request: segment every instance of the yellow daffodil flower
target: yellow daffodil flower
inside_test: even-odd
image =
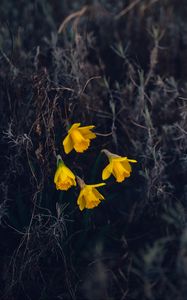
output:
[[[107,156],[109,160],[109,163],[103,171],[102,174],[102,179],[104,180],[108,179],[111,175],[112,174],[116,179],[116,181],[120,183],[121,182],[125,180],[125,178],[129,177],[132,170],[131,166],[129,162],[134,163],[138,162],[137,161],[132,159],[128,159],[127,157],[122,157],[112,153],[107,150],[102,150]]]
[[[80,123],[76,123],[71,126],[72,127],[68,130],[68,134],[63,141],[64,150],[66,154],[70,153],[73,149],[74,148],[76,152],[83,152],[88,149],[88,148],[90,145],[90,140],[96,138],[96,134],[90,131],[96,126],[91,125],[89,126],[80,127],[81,124]]]
[[[103,201],[104,199],[104,198],[102,194],[100,194],[96,188],[102,186],[107,185],[104,183],[102,183],[90,185],[85,184],[83,180],[78,177],[77,178],[78,182],[81,188],[81,190],[77,200],[77,204],[78,204],[81,211],[85,208],[90,209],[94,208],[94,207],[98,206],[102,199]]]
[[[67,191],[71,186],[76,186],[75,176],[70,169],[66,166],[62,160],[61,159],[58,165],[54,178],[54,182],[56,185],[56,189],[59,190],[63,190]]]

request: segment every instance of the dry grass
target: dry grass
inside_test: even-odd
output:
[[[117,1],[115,8],[111,1],[50,1],[20,2],[19,9],[13,1],[2,1],[2,20],[0,32],[0,56],[1,146],[1,195],[0,212],[1,234],[1,272],[0,295],[2,300],[31,299],[115,300],[146,299],[152,300],[165,299],[184,300],[186,293],[186,178],[187,173],[186,110],[186,43],[187,37],[185,13],[187,9],[185,1],[179,6],[177,1],[172,0]],[[106,201],[93,211],[80,212],[75,203],[78,190],[61,193],[56,191],[53,182],[57,154],[61,154],[68,164],[89,182],[99,181],[101,169],[107,164],[100,152],[102,148],[137,159],[138,163],[129,179],[119,186],[111,180],[105,193]],[[65,157],[61,143],[69,124],[79,121],[83,124],[95,124],[98,137],[86,155],[79,156],[75,154]]]

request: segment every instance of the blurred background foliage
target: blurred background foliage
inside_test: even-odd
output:
[[[187,2],[173,0],[73,1],[47,0],[27,1],[1,0],[0,17],[0,90],[1,170],[0,199],[1,267],[0,298],[4,300],[29,299],[51,300],[55,299],[76,300],[169,299],[186,300],[187,260],[187,233],[186,220],[187,198],[187,138],[186,82],[187,74]],[[88,183],[101,182],[101,169],[106,166],[108,160],[99,152],[102,148],[138,160],[138,164],[133,166],[132,175],[121,184],[116,184],[112,178],[108,182],[108,186],[101,189],[106,199],[94,210],[80,212],[76,203],[79,188],[63,193],[55,190],[53,178],[56,167],[56,155],[61,154],[67,165]],[[98,136],[87,153],[64,155],[61,142],[66,134],[67,125],[78,121],[84,125],[95,124]]]

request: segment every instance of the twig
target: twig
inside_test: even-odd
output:
[[[141,2],[141,0],[136,0],[130,4],[118,14],[115,16],[115,19],[118,20],[119,19],[126,14],[135,7],[135,6]]]
[[[86,83],[80,94],[83,94],[86,88],[90,81],[94,79],[99,79],[103,77],[99,76],[94,76],[90,78],[89,78]]]
[[[75,18],[78,17],[80,18],[87,10],[88,8],[88,6],[84,6],[81,10],[75,12],[66,17],[64,21],[61,24],[58,30],[58,34],[62,33],[64,30],[67,24],[70,21]]]

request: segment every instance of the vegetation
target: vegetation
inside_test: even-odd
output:
[[[187,26],[186,22],[187,4],[185,0],[162,0],[120,0],[115,2],[108,0],[93,1],[23,0],[1,0],[0,53],[0,77],[1,143],[0,226],[1,238],[0,299],[6,300],[29,299],[51,300],[55,299],[72,300],[186,300],[187,266],[187,229],[186,225],[187,193],[187,111],[186,107],[187,77]],[[137,160],[130,177],[119,183],[111,176],[100,190],[105,199],[96,208],[80,210],[77,204],[79,192],[78,186],[62,191],[56,190],[54,182],[57,155],[61,155],[67,166],[88,184],[102,183],[102,171],[108,164],[107,157],[103,154],[102,149]],[[83,126],[95,125],[96,137],[86,152],[65,154],[62,143],[72,123],[79,123]]]

